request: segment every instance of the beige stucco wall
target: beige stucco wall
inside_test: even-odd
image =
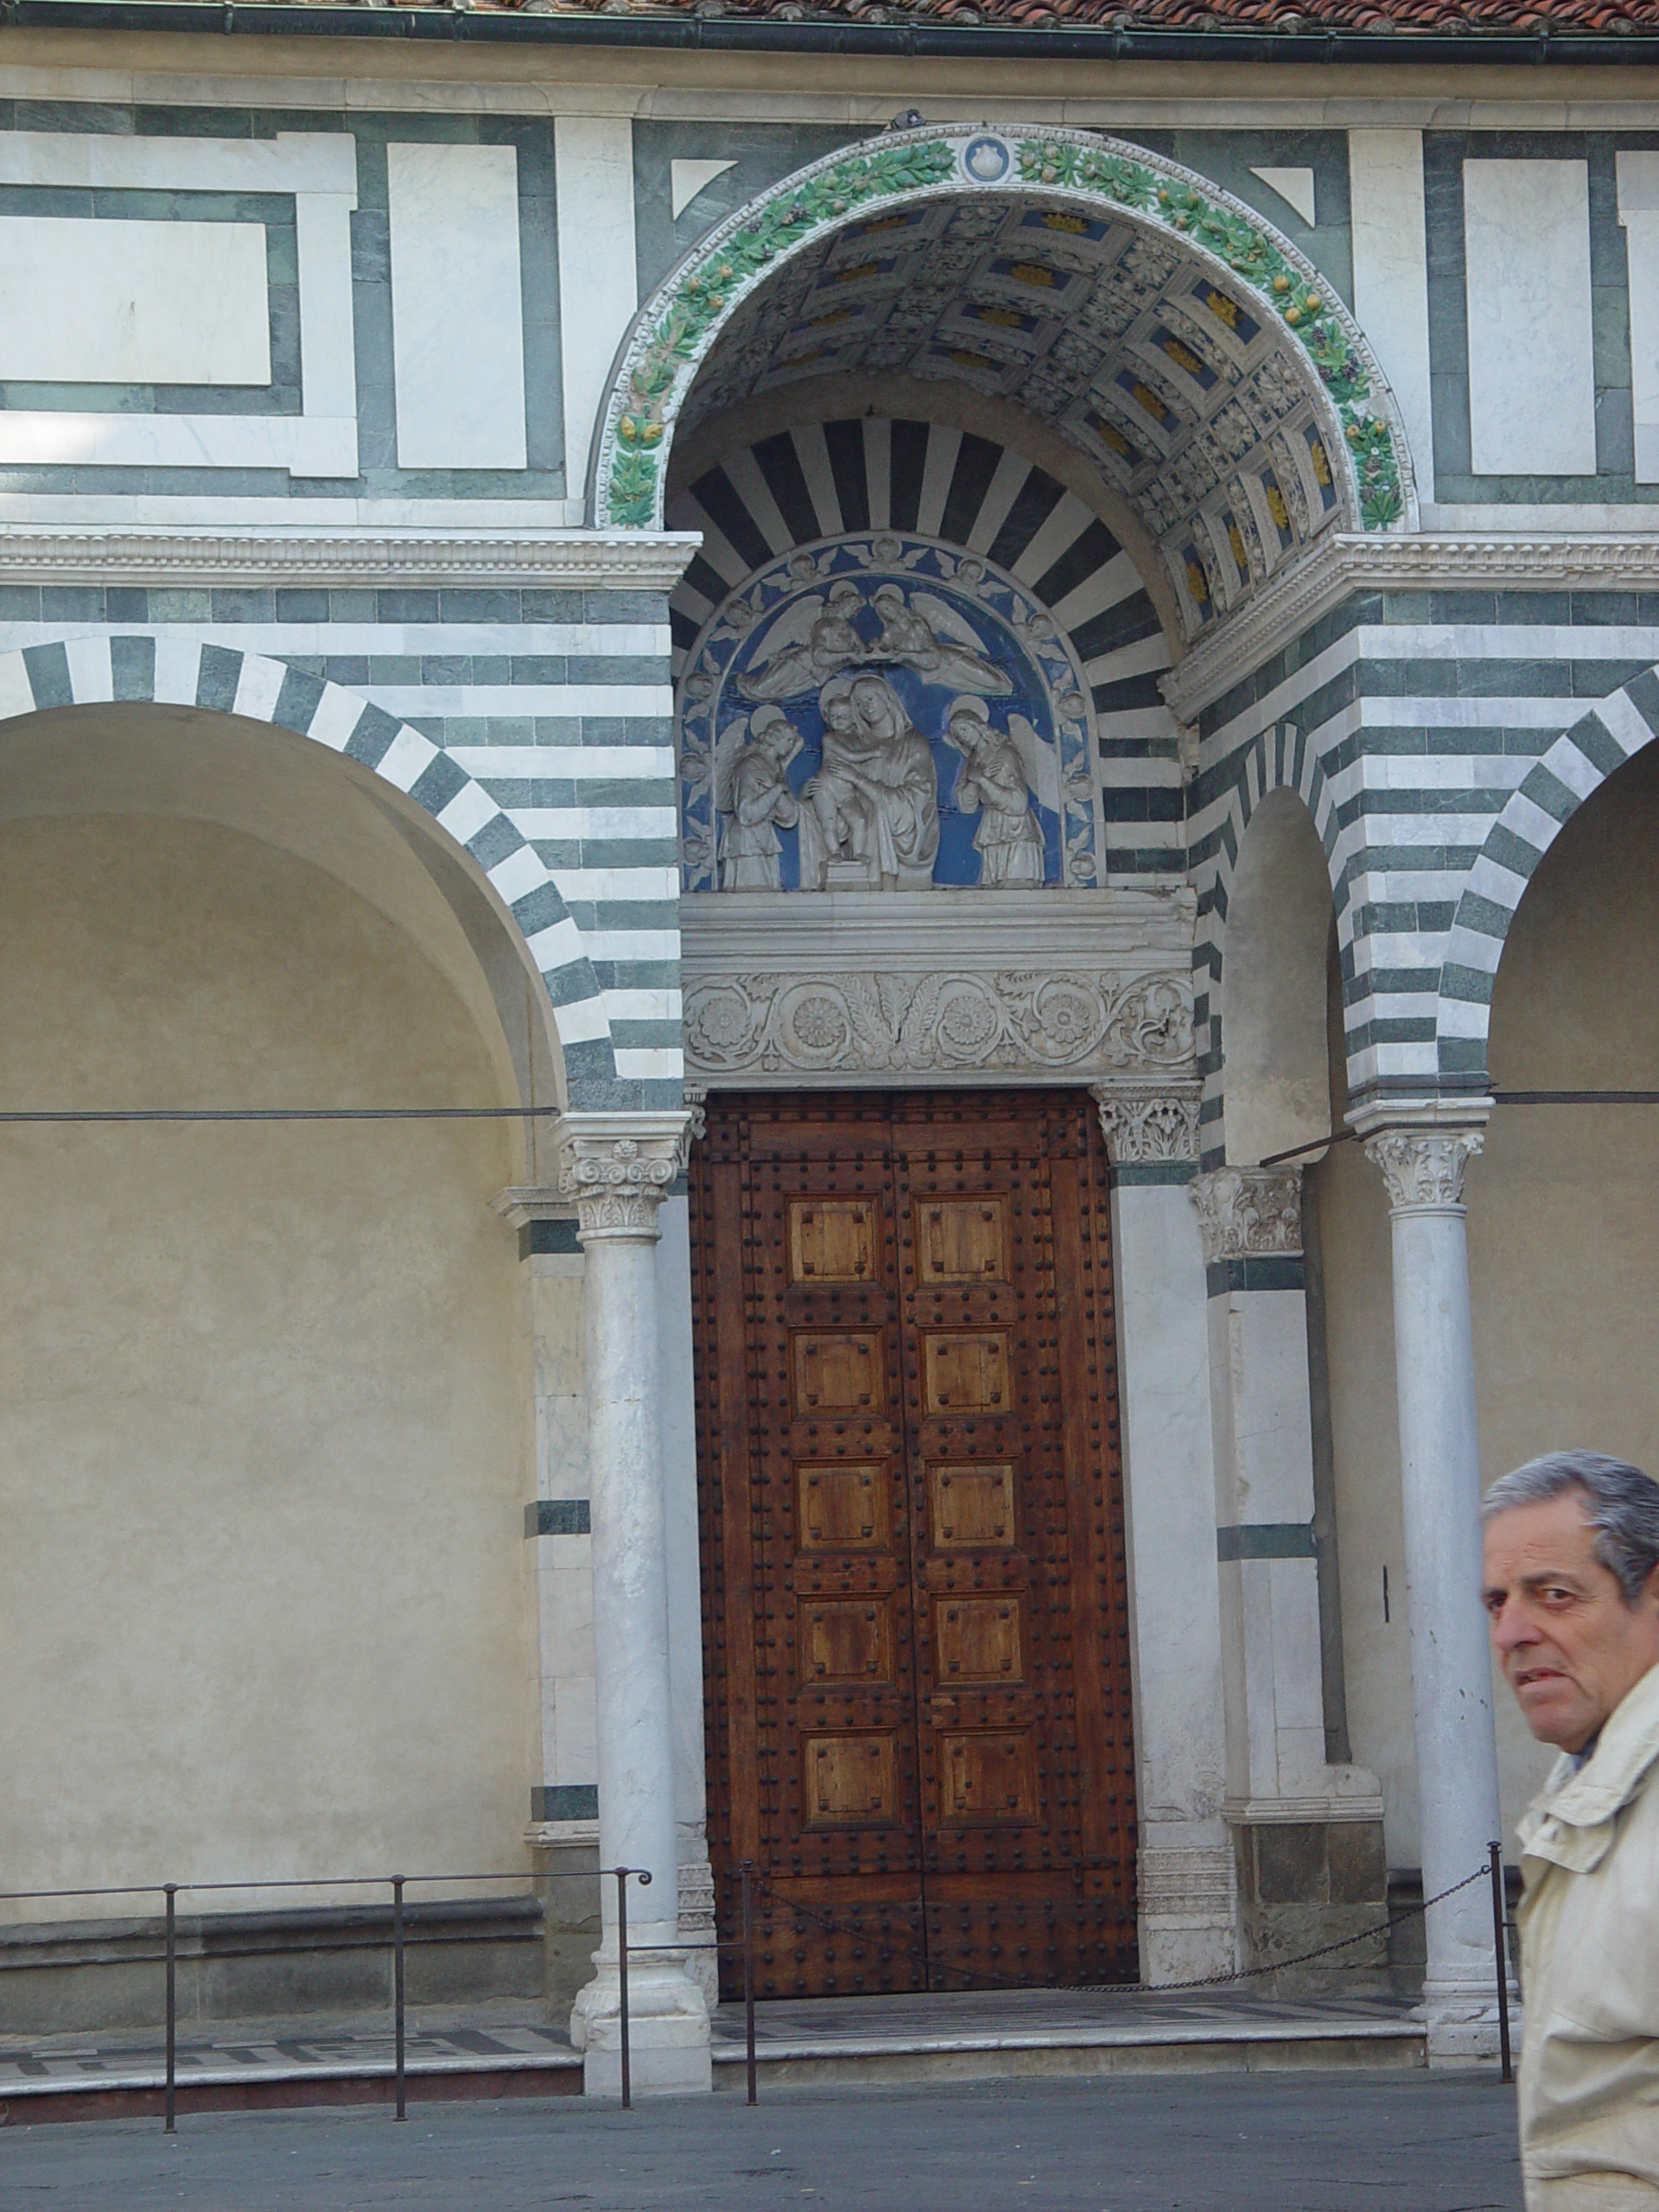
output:
[[[1618,1453],[1659,1473],[1659,1365],[1652,1349],[1659,1287],[1659,1111],[1650,1109],[1499,1109],[1466,1184],[1482,1466],[1487,1482],[1535,1453],[1573,1444]],[[1505,948],[1492,1005],[1490,1065],[1497,1088],[1659,1088],[1659,747],[1624,769],[1565,829],[1528,889]],[[1348,1700],[1354,1756],[1382,1776],[1391,1864],[1416,1864],[1418,1853],[1395,1404],[1388,1219],[1381,1180],[1354,1146],[1338,1146],[1319,1169],[1336,1452]],[[1500,1682],[1497,1700],[1505,1821],[1509,1831],[1553,1756],[1531,1742]],[[1392,1622],[1382,1620],[1382,1567],[1389,1567]]]
[[[3,1128],[0,1140],[0,1827],[7,1886],[519,1866],[528,1799],[534,1656],[523,1539],[531,1396],[515,1242],[487,1204],[513,1172],[507,1125],[422,1123]],[[499,1104],[502,1055],[407,933],[333,874],[242,832],[195,820],[67,817],[0,822],[0,1106]]]

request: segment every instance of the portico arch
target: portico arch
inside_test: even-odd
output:
[[[1202,178],[1135,147],[1081,133],[958,129],[892,133],[873,152],[830,156],[805,168],[726,222],[658,289],[625,345],[593,462],[589,512],[601,526],[658,525],[674,440],[713,411],[801,377],[887,369],[1009,396],[1073,444],[1142,518],[1161,551],[1189,637],[1255,588],[1327,526],[1379,529],[1414,522],[1415,498],[1398,410],[1363,337],[1318,270],[1249,209]]]
[[[269,658],[210,644],[163,638],[93,635],[0,656],[0,741],[11,719],[70,708],[144,703],[234,716],[305,737],[369,771],[391,798],[431,819],[443,836],[428,846],[447,850],[442,866],[461,870],[493,912],[546,1013],[549,1058],[559,1104],[607,1106],[619,1103],[615,1055],[602,997],[574,920],[541,858],[493,799],[437,745],[355,693]]]

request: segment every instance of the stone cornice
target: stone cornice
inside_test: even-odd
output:
[[[1178,718],[1185,722],[1356,590],[1454,589],[1500,585],[1520,590],[1568,588],[1652,589],[1659,586],[1659,534],[1532,533],[1510,537],[1494,534],[1332,535],[1238,612],[1204,636],[1163,682],[1165,695]]]
[[[199,583],[207,585],[313,584],[406,586],[512,583],[524,588],[594,587],[671,591],[702,541],[696,533],[525,530],[298,530],[275,521],[270,528],[48,528],[0,524],[0,583]]]

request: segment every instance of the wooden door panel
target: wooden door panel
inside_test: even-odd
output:
[[[1104,1171],[1089,1100],[1079,1093],[714,1099],[691,1174],[712,1841],[725,1931],[732,1927],[730,1874],[747,1855],[766,1878],[758,1920],[759,1986],[776,1994],[1122,1978],[1134,1974],[1134,1816]]]

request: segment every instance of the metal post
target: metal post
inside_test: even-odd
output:
[[[742,1901],[743,1949],[743,1978],[746,2026],[747,2099],[749,2107],[758,2104],[753,1979],[753,1932],[752,1862],[745,1861],[741,1870]]]
[[[405,2075],[405,2000],[404,1891],[405,1877],[391,1877],[393,1897],[393,1957],[394,1976],[396,2120],[406,2120]]]
[[[631,2109],[631,2067],[628,1980],[626,1882],[629,1870],[625,1867],[617,1868],[618,1900],[619,2005],[621,2106],[625,2109]]]
[[[176,1885],[164,1885],[165,1919],[165,2133],[175,2133],[176,2081],[176,1951],[175,1911]]]
[[[1513,2080],[1509,2006],[1505,1899],[1500,1844],[1495,1840],[1489,1845],[1500,2039],[1502,2081],[1507,2084]]]

